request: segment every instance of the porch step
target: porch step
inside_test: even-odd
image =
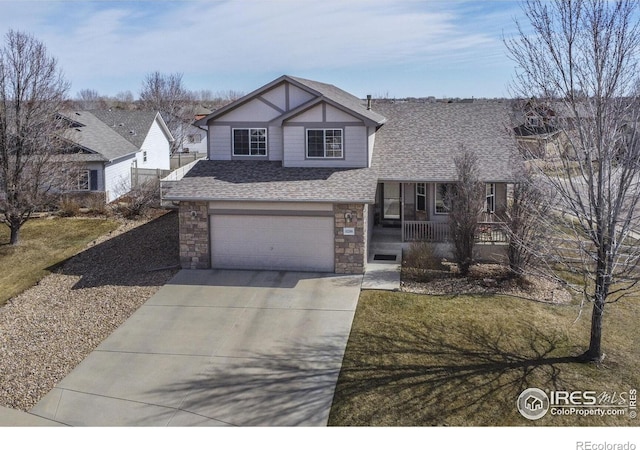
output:
[[[402,243],[396,243],[372,242],[370,245],[370,250],[369,254],[373,255],[377,253],[380,254],[397,254],[401,255],[403,246]]]

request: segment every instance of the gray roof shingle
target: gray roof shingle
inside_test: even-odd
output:
[[[366,105],[362,100],[351,94],[333,85],[297,77],[284,75],[271,82],[235,101],[215,111],[209,115],[197,121],[196,126],[205,125],[211,120],[223,115],[237,107],[249,101],[264,92],[284,82],[288,82],[298,86],[303,89],[316,95],[318,99],[327,101],[354,113],[359,116],[380,126],[386,120],[384,116],[375,111],[367,109]],[[289,111],[280,117],[286,117],[297,112],[308,105],[304,104],[293,110]]]
[[[478,155],[480,176],[484,181],[501,182],[513,181],[513,170],[518,161],[516,145],[508,130],[511,123],[511,107],[508,102],[488,101],[475,101],[471,103],[451,103],[385,100],[374,102],[373,109],[387,117],[387,121],[376,134],[372,166],[381,180],[414,181],[436,182],[441,181],[455,181],[457,176],[453,157],[465,150],[473,150]]]
[[[166,195],[167,200],[178,201],[183,200],[270,201],[317,202],[346,203],[374,203],[377,183],[377,176],[372,169],[304,168],[282,167],[281,162],[269,161],[212,161],[204,160],[197,163]]]
[[[158,113],[153,111],[96,110],[88,111],[78,110],[80,111],[64,111],[59,114],[80,125],[68,130],[63,137],[95,154],[102,155],[104,161],[110,161],[139,151]]]
[[[114,128],[109,126],[89,111],[64,111],[61,115],[76,123],[82,125],[68,129],[65,133],[63,137],[93,153],[98,154],[103,156],[105,160],[110,161],[139,151],[139,148],[114,130]]]
[[[155,111],[133,111],[113,109],[114,110],[96,110],[90,111],[93,115],[106,124],[128,141],[140,149],[158,113]]]
[[[288,76],[288,78],[316,92],[325,98],[333,102],[357,113],[365,117],[378,124],[382,124],[387,120],[384,116],[376,111],[367,109],[365,104],[361,99],[333,85],[297,77]]]

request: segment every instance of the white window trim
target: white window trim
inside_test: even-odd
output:
[[[437,215],[448,215],[449,213],[448,211],[442,212],[438,211],[438,198],[439,186],[444,185],[453,185],[453,183],[435,183],[434,186],[435,186],[434,199],[434,214]],[[444,203],[444,199],[442,199],[443,205]]]
[[[268,156],[268,132],[267,128],[261,127],[239,127],[235,128],[232,128],[231,136],[232,154],[233,156],[242,157],[248,157],[263,158]],[[249,134],[249,154],[236,154],[234,134],[236,130],[247,130]],[[252,130],[264,130],[265,148],[265,154],[252,154],[251,141],[251,134]]]
[[[77,185],[77,191],[90,191],[91,189],[91,175],[90,170],[86,169],[88,170],[80,170],[78,174]],[[86,187],[82,187],[83,183],[82,180],[83,176],[86,176]]]
[[[415,205],[416,211],[426,211],[427,209],[427,184],[425,183],[416,183],[416,198]],[[424,210],[418,209],[419,202],[417,198],[422,197],[424,198]],[[419,193],[418,190],[418,186],[419,186],[421,185],[423,189],[423,193]]]
[[[308,159],[344,159],[344,130],[340,128],[307,128],[305,132],[306,139],[305,140],[305,157]],[[324,156],[309,156],[309,131],[323,131],[323,144]],[[327,156],[327,152],[326,131],[340,131],[340,156]]]
[[[540,117],[536,116],[528,116],[527,119],[527,125],[530,127],[541,127],[542,125],[542,121]]]
[[[491,214],[495,213],[496,201],[496,187],[495,183],[486,183],[485,192],[485,212]],[[492,208],[490,211],[488,207],[488,201],[489,197],[493,199],[491,203],[492,204]]]

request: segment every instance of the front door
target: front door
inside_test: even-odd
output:
[[[383,219],[399,220],[401,213],[401,184],[393,182],[385,182],[383,185]]]

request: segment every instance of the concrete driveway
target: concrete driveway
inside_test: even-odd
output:
[[[182,271],[139,309],[29,412],[70,426],[325,426],[327,422],[334,392],[360,291],[362,276],[344,276],[308,273],[209,270],[205,271]]]

